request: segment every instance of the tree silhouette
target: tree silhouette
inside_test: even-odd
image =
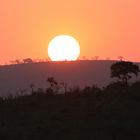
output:
[[[111,77],[113,78],[115,77],[121,80],[123,84],[128,84],[128,80],[132,78],[132,74],[136,75],[137,76],[140,71],[139,69],[139,65],[138,67],[137,65],[132,63],[133,62],[125,61],[119,61],[121,62],[117,62],[111,65]]]
[[[49,78],[45,81],[48,82],[50,86],[48,87],[50,88],[47,88],[46,92],[50,94],[53,94],[58,92],[59,88],[58,82],[53,78],[55,77],[47,77]]]
[[[33,63],[33,60],[31,58],[27,58],[22,60],[24,61],[22,62],[27,63]]]
[[[30,84],[31,92],[33,94],[36,92],[34,90],[35,84],[31,83],[33,84]]]
[[[16,64],[20,64],[20,60],[18,59],[16,59],[15,62]]]
[[[124,57],[122,56],[118,56],[118,59],[121,61],[123,61]]]
[[[98,60],[99,58],[99,56],[95,56],[95,60]]]

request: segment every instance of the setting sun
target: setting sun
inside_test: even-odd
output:
[[[57,36],[51,40],[48,46],[48,54],[51,60],[54,61],[65,61],[65,60],[69,61],[73,60],[77,60],[78,56],[79,58],[80,52],[80,46],[77,40],[71,36],[67,35],[60,35],[58,36]]]

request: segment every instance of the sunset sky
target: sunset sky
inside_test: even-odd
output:
[[[0,63],[8,62],[11,60],[27,58],[47,58],[47,50],[48,44],[51,39],[57,35],[62,34],[66,34],[71,35],[76,38],[79,42],[81,47],[81,52],[80,57],[85,56],[90,59],[92,57],[96,56],[100,56],[100,59],[106,59],[108,56],[112,59],[117,59],[118,56],[123,56],[127,60],[136,61],[140,61],[140,0],[1,0],[0,3]]]

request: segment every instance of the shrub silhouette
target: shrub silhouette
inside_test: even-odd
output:
[[[131,63],[133,62],[125,61],[119,61],[121,62],[117,62],[111,65],[111,77],[113,78],[115,77],[119,79],[124,84],[128,84],[128,80],[132,78],[132,74],[136,75],[137,77],[139,72],[140,72],[139,67],[135,64]]]
[[[86,86],[83,90],[84,91],[82,91],[84,95],[88,96],[89,95],[96,94],[97,92],[97,94],[101,92],[101,90],[97,85],[93,84],[90,88],[90,86]]]
[[[33,60],[31,58],[27,58],[22,60],[24,61],[22,62],[27,63],[33,63]]]
[[[129,85],[127,84],[123,84],[122,82],[118,81],[117,82],[113,82],[108,85],[104,88],[104,90],[112,93],[122,93],[123,91],[123,93],[128,91],[129,89]]]
[[[59,89],[59,87],[58,82],[53,78],[55,77],[47,77],[49,78],[45,81],[49,83],[49,89],[48,87],[46,91],[48,94],[52,94],[50,95],[58,93]]]

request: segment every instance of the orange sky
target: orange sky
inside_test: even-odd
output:
[[[68,34],[74,36],[79,42],[81,46],[81,53],[80,57],[85,56],[89,58],[96,56],[100,56],[101,59],[106,59],[106,57],[110,57],[112,59],[117,59],[117,57],[121,55],[128,60],[136,61],[140,61],[140,0],[1,0],[0,3],[0,63],[9,62],[10,60],[28,58],[26,57],[35,58],[43,58],[47,57],[47,49],[48,43],[55,35],[64,34]]]

